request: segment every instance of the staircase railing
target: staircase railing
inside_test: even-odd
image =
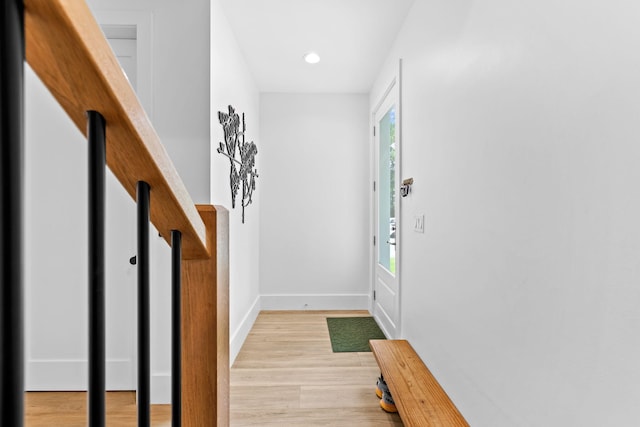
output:
[[[148,228],[149,219],[172,248],[173,324],[172,364],[174,383],[172,391],[173,425],[198,426],[228,426],[229,408],[228,264],[228,213],[224,208],[194,204],[90,10],[82,0],[3,0],[0,10],[0,89],[0,197],[2,201],[0,265],[1,286],[0,293],[0,426],[22,426],[24,417],[23,241],[23,211],[24,59],[29,64],[76,125],[89,139],[89,236],[89,326],[90,330],[88,414],[89,426],[105,426],[104,383],[104,293],[104,270],[104,166],[105,162],[131,197],[138,200],[138,292],[139,320],[138,425],[149,425],[148,368]]]

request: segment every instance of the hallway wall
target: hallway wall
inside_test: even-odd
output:
[[[366,95],[354,94],[329,95],[319,94],[285,94],[263,93],[260,101],[262,157],[263,167],[260,173],[261,193],[260,240],[260,285],[262,308],[267,309],[365,309],[369,307],[368,259],[369,229],[369,195],[368,100]]]
[[[419,234],[401,227],[403,335],[410,340],[472,426],[640,426],[640,339],[640,199],[637,186],[640,181],[640,50],[640,4],[621,0],[604,3],[569,0],[524,1],[494,0],[462,1],[416,0],[371,94],[371,105],[377,101],[399,58],[403,58],[403,176],[416,179],[410,196],[403,200],[402,224],[412,224],[414,215],[425,213],[425,234]]]
[[[258,178],[252,204],[245,208],[245,224],[242,223],[242,189],[236,198],[236,208],[232,210],[232,202],[229,178],[229,160],[216,151],[220,142],[224,142],[224,133],[218,118],[218,111],[228,112],[228,105],[232,105],[238,114],[245,113],[246,127],[246,142],[255,141],[258,151],[256,158],[256,166],[260,175],[263,162],[263,152],[260,139],[260,126],[259,93],[227,20],[224,9],[219,0],[213,0],[211,4],[211,175],[211,199],[214,204],[224,206],[229,210],[230,234],[230,361],[233,362],[260,309],[258,272],[259,268],[259,221],[263,188],[262,177]]]

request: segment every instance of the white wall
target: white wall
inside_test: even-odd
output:
[[[63,389],[74,385],[77,379],[67,372],[58,379],[56,374],[79,359],[87,359],[87,256],[87,152],[83,137],[29,67],[26,67],[25,80],[25,281],[26,329],[25,333],[26,357],[26,389],[39,389],[53,382]],[[62,379],[73,383],[59,385]],[[111,358],[110,347],[107,358]]]
[[[224,11],[218,0],[211,2],[211,144],[211,199],[213,204],[225,206],[229,210],[230,236],[230,361],[233,362],[253,324],[260,310],[258,270],[259,264],[259,235],[258,231],[263,187],[262,177],[263,153],[260,135],[259,93],[227,21]],[[246,130],[246,142],[253,141],[257,146],[256,166],[260,175],[253,196],[253,203],[245,208],[245,224],[242,223],[242,189],[236,198],[236,208],[232,210],[232,202],[229,181],[229,159],[216,152],[219,142],[224,142],[224,133],[218,119],[218,111],[228,112],[228,105],[232,105],[240,115],[245,112]]]
[[[153,124],[186,187],[195,203],[209,203],[210,192],[209,181],[202,178],[209,175],[209,113],[210,67],[210,11],[209,0],[189,0],[178,2],[167,0],[88,0],[89,6],[96,15],[107,12],[149,13],[152,18],[152,76],[142,76],[137,80],[151,79],[153,86],[152,105],[146,109],[152,111]]]
[[[86,324],[87,238],[86,142],[32,72],[28,72],[26,87],[26,263],[25,275],[27,315],[27,387],[33,389],[82,389],[86,387],[87,328]],[[123,15],[149,16],[151,23],[151,75],[138,76],[138,82],[151,79],[153,95],[144,106],[152,115],[152,121],[195,203],[209,203],[209,2],[201,0],[178,3],[165,0],[91,0],[90,5],[96,14],[117,12]],[[107,384],[114,388],[130,388],[134,381],[131,360],[135,325],[124,313],[130,313],[135,302],[135,267],[129,266],[128,259],[135,254],[135,209],[132,201],[113,179],[109,176],[107,194],[107,305],[113,307],[107,318],[107,378],[119,378]],[[152,401],[157,404],[169,400],[170,364],[169,248],[162,240],[152,233],[152,266],[151,271],[152,325]],[[115,337],[124,335],[127,342],[114,346]]]
[[[261,141],[262,147],[260,239],[260,286],[263,309],[310,309],[369,308],[368,260],[368,248],[370,236],[368,225],[368,205],[369,195],[368,100],[366,95],[261,94]]]
[[[494,0],[462,1],[416,0],[371,95],[372,104],[377,99],[399,57],[403,57],[403,174],[415,178],[412,195],[403,200],[402,222],[410,225],[414,214],[425,213],[425,234],[402,228],[402,334],[410,340],[472,426],[640,426],[640,304],[640,200],[637,196],[640,179],[640,52],[638,51],[640,4],[619,0],[604,3],[569,0],[524,1]]]

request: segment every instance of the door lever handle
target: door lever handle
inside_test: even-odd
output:
[[[394,245],[395,247],[396,243],[394,242],[392,242],[388,240],[386,243],[390,245]]]

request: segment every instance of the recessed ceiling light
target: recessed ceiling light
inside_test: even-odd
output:
[[[304,59],[307,63],[311,64],[315,64],[319,62],[320,60],[320,58],[318,54],[314,52],[310,52],[304,55]]]

